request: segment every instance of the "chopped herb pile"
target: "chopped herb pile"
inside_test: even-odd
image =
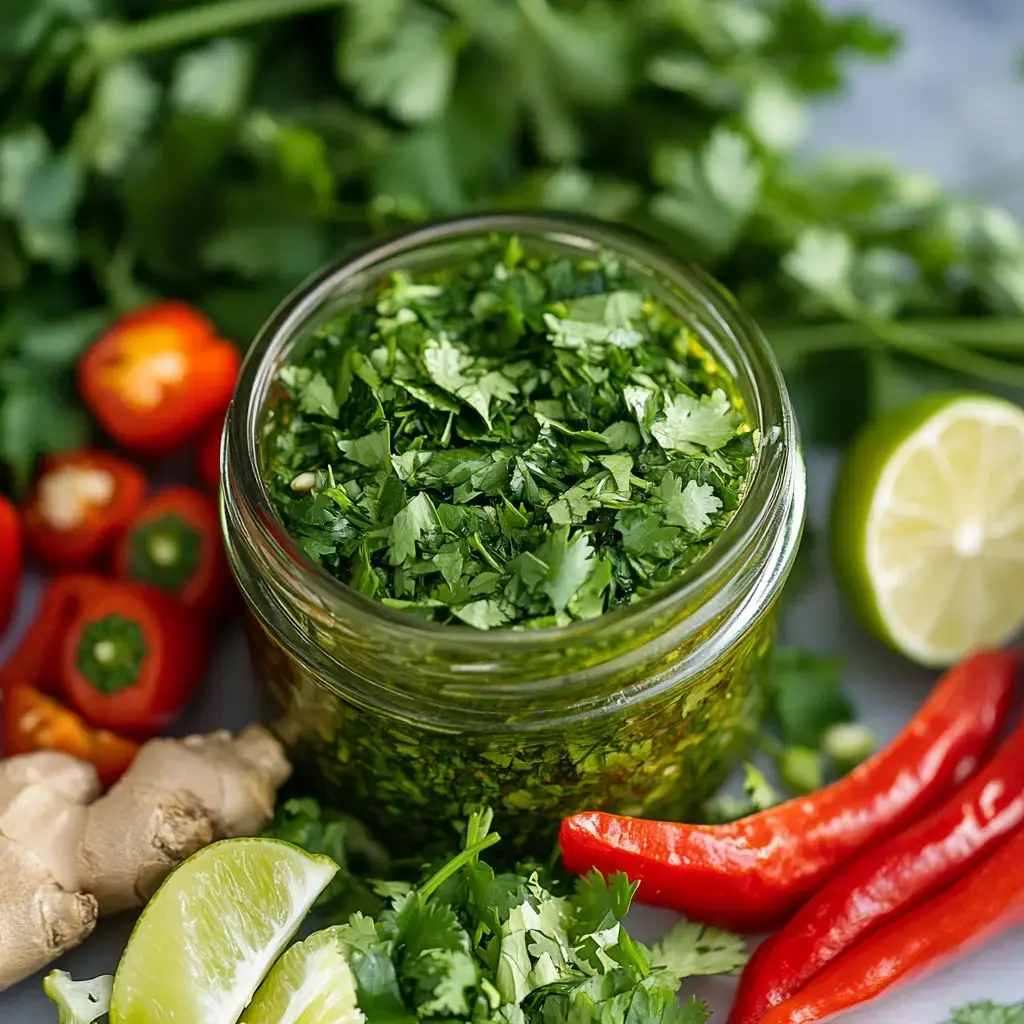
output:
[[[342,314],[301,345],[278,375],[284,397],[273,407],[266,445],[266,474],[272,497],[285,524],[310,558],[368,597],[440,622],[461,622],[483,629],[502,626],[545,627],[598,616],[671,580],[708,550],[738,505],[756,441],[732,382],[676,315],[641,291],[617,260],[528,256],[514,239],[496,241],[466,264],[415,278],[395,272],[375,295]]]
[[[498,875],[480,856],[499,839],[490,831],[490,811],[470,816],[462,852],[435,869],[429,866],[420,885],[391,881],[374,883],[382,907],[371,917],[357,912],[335,931],[357,980],[358,1003],[369,1024],[413,1024],[418,1020],[512,1024],[701,1024],[711,1016],[705,1004],[692,996],[680,1004],[677,992],[682,978],[738,971],[748,958],[740,936],[681,920],[652,950],[629,936],[622,923],[636,887],[622,873],[605,880],[595,872],[564,893],[542,868],[527,866]],[[310,813],[312,801],[302,801],[303,813]]]

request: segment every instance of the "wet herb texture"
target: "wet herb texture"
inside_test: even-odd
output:
[[[439,622],[460,622],[482,629],[504,626],[545,627],[596,617],[671,580],[708,550],[739,504],[756,441],[733,383],[680,318],[647,294],[613,256],[588,259],[527,255],[514,237],[497,240],[461,265],[422,275],[391,274],[375,294],[348,310],[301,345],[278,375],[283,396],[271,411],[264,458],[269,489],[281,518],[308,556],[366,596]]]

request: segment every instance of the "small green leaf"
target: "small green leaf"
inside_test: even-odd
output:
[[[661,446],[668,450],[688,451],[690,445],[699,445],[712,451],[723,446],[734,437],[743,417],[733,409],[723,390],[717,390],[709,395],[703,395],[699,399],[683,394],[672,396],[665,404],[662,417],[653,423],[651,433]]]

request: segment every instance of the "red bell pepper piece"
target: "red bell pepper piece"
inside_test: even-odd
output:
[[[133,736],[148,737],[162,732],[184,709],[205,674],[209,653],[208,636],[200,619],[175,600],[156,588],[113,580],[85,604],[71,622],[62,641],[60,655],[61,692],[67,701],[89,724]]]
[[[209,490],[215,494],[219,491],[220,481],[220,460],[223,429],[223,420],[219,421],[200,438],[195,453],[196,472],[201,483]]]
[[[904,980],[921,977],[1024,922],[1024,829],[1019,829],[985,861],[955,885],[899,917],[852,948],[811,981],[800,993],[766,1013],[760,1024],[804,1024],[825,1020],[878,996]]]
[[[0,667],[0,694],[19,685],[26,685],[45,690],[52,690],[58,685],[60,642],[68,626],[84,602],[110,584],[98,575],[83,574],[67,574],[53,578],[43,596],[33,622],[7,660]]]
[[[224,551],[217,507],[210,497],[192,488],[178,486],[168,488],[146,502],[126,529],[115,553],[115,572],[119,578],[157,587],[173,595],[189,608],[203,615],[222,612],[229,603],[233,594],[233,584]]]
[[[759,932],[779,925],[844,862],[925,814],[966,780],[990,748],[1011,705],[1017,664],[1014,656],[995,652],[978,654],[947,673],[914,719],[891,745],[827,788],[724,826],[704,826],[642,820],[589,811],[565,819],[559,838],[566,867],[581,874],[595,867],[605,875],[620,871],[639,882],[639,902],[671,907],[696,920],[743,932]]]
[[[139,748],[139,744],[104,730],[92,730],[73,712],[30,686],[18,685],[5,695],[3,719],[3,755],[10,756],[46,750],[63,752],[95,765],[102,785],[108,786],[115,782],[131,763]]]
[[[68,570],[88,567],[110,551],[126,525],[141,505],[147,488],[146,478],[138,468],[118,457],[100,451],[80,451],[54,456],[47,462],[29,494],[24,511],[24,533],[26,543],[31,552],[50,568]]]
[[[181,302],[157,301],[121,318],[86,351],[78,367],[79,389],[85,402],[107,432],[128,450],[145,455],[167,454],[195,436],[229,405],[241,364],[241,354],[234,344],[218,336],[212,323],[200,313]]]
[[[0,634],[2,634],[10,622],[16,605],[21,583],[22,555],[21,526],[17,511],[10,501],[0,494]]]
[[[910,908],[964,876],[1024,823],[1024,724],[1007,739],[992,760],[942,807],[878,848],[851,861],[796,913],[783,930],[760,946],[745,969],[728,1024],[758,1024],[769,1010],[798,993],[809,981],[859,941]]]

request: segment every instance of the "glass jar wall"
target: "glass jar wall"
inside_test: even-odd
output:
[[[804,473],[793,416],[781,376],[762,335],[720,287],[643,238],[596,222],[522,214],[462,218],[419,229],[351,255],[309,281],[277,311],[248,356],[228,421],[224,450],[223,520],[229,557],[249,610],[253,661],[272,701],[271,719],[308,784],[375,827],[382,837],[416,847],[457,839],[451,824],[477,803],[488,803],[512,853],[553,842],[561,816],[581,808],[601,808],[639,816],[681,818],[691,815],[720,783],[758,729],[777,598],[795,556],[804,514]],[[426,622],[363,596],[310,563],[284,533],[262,482],[262,438],[278,371],[296,345],[349,306],[364,301],[384,275],[399,269],[413,275],[467,260],[494,236],[515,236],[527,252],[584,257],[610,251],[627,264],[632,277],[682,319],[733,379],[759,438],[742,502],[726,529],[699,561],[653,594],[593,619],[554,629],[485,631]]]

